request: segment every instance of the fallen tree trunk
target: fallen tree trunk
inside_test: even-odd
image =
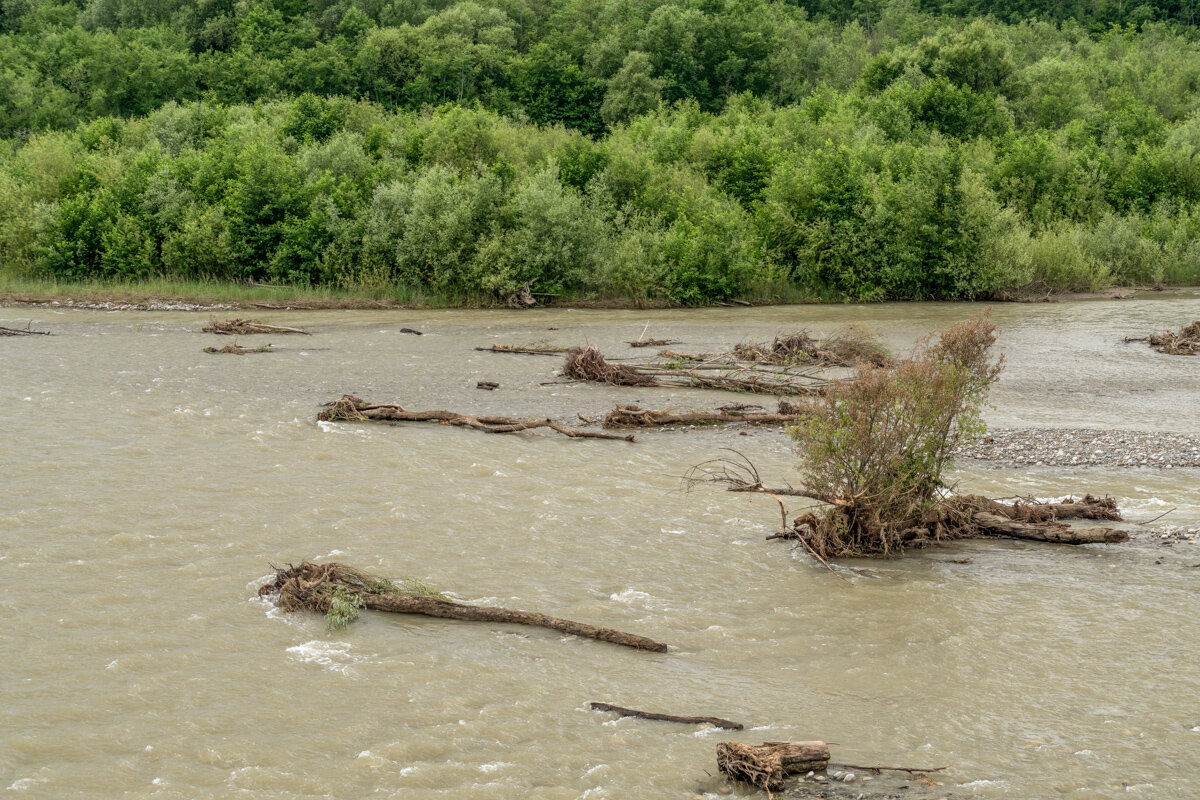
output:
[[[279,606],[289,611],[304,609],[327,613],[340,613],[347,622],[358,615],[346,611],[359,608],[397,613],[407,613],[457,620],[520,624],[549,628],[563,633],[654,652],[667,652],[667,645],[649,638],[534,612],[495,607],[475,606],[452,602],[433,593],[417,594],[404,593],[390,580],[377,578],[337,562],[317,564],[306,561],[299,566],[277,569],[274,582],[260,587],[259,596],[277,594]]]
[[[755,746],[734,742],[725,742],[717,745],[717,766],[722,773],[733,779],[746,782],[771,792],[783,789],[785,775],[825,769],[830,761],[830,752],[827,744],[822,741],[801,742],[768,742]]]
[[[474,416],[443,410],[409,411],[396,404],[371,404],[351,395],[345,395],[340,399],[329,404],[318,415],[318,420],[328,421],[428,422],[446,425],[468,427],[488,433],[514,433],[542,428],[546,428],[571,438],[588,438],[614,440],[634,441],[633,434],[624,436],[574,428],[569,428],[549,419],[518,420],[514,418],[498,416]]]
[[[207,326],[202,328],[202,332],[226,335],[279,334],[312,335],[300,328],[270,325],[247,319],[237,319],[222,321],[212,318]]]
[[[970,519],[986,535],[1077,545],[1095,543],[1114,543],[1128,541],[1128,534],[1121,530],[1102,528],[1072,528],[1061,523],[1053,522],[1037,523],[1019,521],[998,515],[984,512],[975,512]]]
[[[688,724],[710,724],[719,728],[734,730],[741,730],[744,726],[740,723],[720,718],[701,716],[680,716],[649,712],[626,708],[602,702],[590,702],[589,705],[593,710],[614,712],[622,716],[628,716],[651,720],[674,722]]]
[[[605,417],[603,424],[605,428],[651,428],[678,425],[703,425],[728,423],[783,424],[800,420],[800,414],[792,412],[779,412],[771,413],[762,411],[760,406],[726,407],[710,412],[678,412],[667,410],[643,409],[635,405],[619,406]]]

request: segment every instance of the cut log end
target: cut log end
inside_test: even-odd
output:
[[[768,791],[777,791],[784,788],[785,775],[824,769],[828,766],[830,758],[829,746],[823,741],[801,742],[767,742],[756,746],[733,742],[724,742],[717,745],[717,765],[719,770],[731,779],[748,783]]]

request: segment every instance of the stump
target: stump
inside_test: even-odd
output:
[[[825,769],[830,761],[830,752],[827,744],[821,740],[801,742],[768,742],[755,746],[734,742],[725,742],[717,745],[717,766],[722,773],[735,780],[746,782],[771,792],[783,789],[785,775]]]

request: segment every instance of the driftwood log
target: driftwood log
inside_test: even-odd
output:
[[[771,792],[783,789],[785,775],[825,769],[828,765],[830,758],[829,746],[823,741],[801,742],[767,742],[756,746],[733,742],[725,742],[717,745],[717,766],[722,773],[735,780],[746,782]]]
[[[0,326],[0,336],[16,336],[39,335],[52,335],[47,331],[43,331],[33,330],[29,327],[22,329]]]
[[[226,335],[278,334],[287,335],[312,335],[299,328],[271,325],[248,319],[237,319],[222,321],[212,318],[207,326],[202,328],[202,332]]]
[[[792,407],[785,405],[777,412],[765,412],[761,406],[725,406],[709,412],[686,412],[667,410],[643,409],[636,405],[624,405],[618,407],[604,418],[603,425],[607,428],[652,428],[679,425],[704,425],[730,423],[783,424],[799,420],[800,416]]]
[[[277,570],[274,581],[259,588],[259,596],[277,595],[279,606],[289,611],[304,609],[328,613],[336,601],[371,610],[422,615],[439,618],[497,623],[511,623],[549,628],[567,634],[654,652],[667,652],[666,644],[641,636],[529,611],[462,604],[428,594],[406,594],[390,581],[374,577],[348,566],[335,562],[316,564],[306,561],[299,565]]]
[[[204,347],[203,352],[211,354],[227,354],[240,355],[264,353],[277,352],[272,350],[270,345],[253,348],[245,348],[240,346],[236,343],[230,343],[221,348],[211,347]]]
[[[722,729],[739,730],[743,729],[743,724],[720,718],[703,716],[682,716],[643,711],[626,708],[602,702],[590,702],[589,705],[592,710],[613,712],[622,716],[626,716],[652,720],[673,722],[687,724],[708,724]]]
[[[327,421],[426,422],[454,426],[468,427],[488,433],[515,433],[542,428],[547,428],[570,438],[585,438],[634,441],[633,435],[618,435],[567,427],[549,419],[535,419],[523,420],[500,416],[474,416],[444,410],[410,411],[396,404],[370,404],[350,394],[328,404],[318,415],[318,420]]]
[[[529,345],[527,346],[496,344],[486,347],[474,347],[476,351],[500,353],[554,356],[560,356],[567,351],[567,348],[558,348],[547,346],[541,346]]]

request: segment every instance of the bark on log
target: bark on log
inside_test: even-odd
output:
[[[351,395],[345,395],[340,399],[329,404],[318,415],[318,420],[327,421],[429,422],[447,425],[469,427],[489,433],[514,433],[541,428],[547,428],[571,438],[588,438],[614,440],[635,441],[632,435],[618,435],[567,427],[549,419],[520,420],[515,418],[496,416],[474,416],[443,410],[409,411],[396,404],[371,404]]]
[[[719,728],[734,730],[741,730],[744,726],[740,723],[720,718],[701,716],[682,716],[648,712],[626,708],[602,702],[590,702],[590,706],[593,710],[614,712],[622,716],[628,716],[652,720],[675,722],[687,724],[710,724]]]
[[[815,770],[823,770],[829,765],[830,753],[827,744],[822,741],[802,742],[766,742],[758,746],[732,742],[717,744],[717,766],[722,773],[735,780],[745,781],[768,791],[775,791],[784,788],[784,775]]]
[[[1016,538],[1075,545],[1093,543],[1114,543],[1128,541],[1128,533],[1114,529],[1098,528],[1085,529],[1070,527],[1057,522],[1035,523],[1018,521],[1002,516],[985,512],[977,512],[972,516],[972,520],[985,534]]]
[[[317,564],[305,561],[300,566],[277,569],[274,582],[260,587],[259,596],[277,594],[279,606],[289,611],[304,609],[328,613],[335,600],[355,599],[359,607],[380,611],[415,614],[447,619],[528,625],[549,628],[560,632],[653,652],[667,652],[668,645],[649,638],[534,612],[496,607],[467,605],[424,594],[409,594],[393,591],[396,585],[336,562]]]
[[[667,652],[667,645],[645,637],[534,612],[496,607],[466,605],[431,597],[389,593],[385,594],[363,594],[362,598],[367,609],[387,612],[419,614],[434,617],[471,621],[518,624],[549,628],[563,633],[655,652]]]

